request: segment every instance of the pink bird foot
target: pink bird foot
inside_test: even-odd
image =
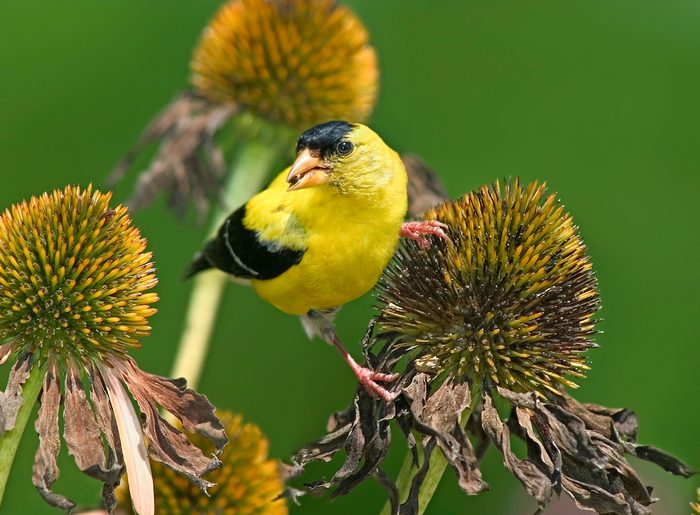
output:
[[[391,382],[397,379],[400,374],[392,374],[380,373],[368,368],[355,363],[354,366],[351,364],[352,369],[359,381],[368,393],[374,397],[378,397],[387,402],[393,402],[399,394],[390,392],[385,388],[379,385],[376,381],[385,382]]]
[[[431,244],[425,235],[432,235],[437,236],[447,241],[452,241],[443,230],[448,228],[448,225],[434,220],[424,220],[422,221],[403,222],[400,232],[400,236],[408,238],[418,242],[421,247],[425,249],[429,248]]]

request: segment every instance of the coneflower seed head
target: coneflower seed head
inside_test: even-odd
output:
[[[12,341],[14,349],[30,351],[41,357],[48,353],[81,361],[106,354],[123,354],[127,348],[138,346],[138,338],[149,333],[148,318],[156,311],[151,305],[159,299],[155,292],[147,292],[157,283],[150,253],[145,251],[145,241],[131,222],[125,207],[109,208],[110,194],[77,187],[67,187],[13,206],[0,215],[0,341]]]
[[[249,109],[270,120],[284,123],[296,129],[304,129],[330,119],[365,120],[373,108],[377,93],[378,70],[375,51],[368,43],[368,33],[358,18],[346,7],[332,0],[231,0],[221,8],[204,32],[192,60],[192,82],[198,92],[213,101],[223,103],[231,102]]]
[[[558,385],[576,386],[567,376],[582,377],[588,368],[583,352],[594,345],[590,338],[595,332],[595,314],[599,307],[597,285],[585,247],[570,216],[557,204],[554,194],[544,198],[545,186],[533,182],[524,188],[517,181],[503,185],[495,184],[426,212],[425,219],[434,219],[449,225],[453,243],[436,242],[427,252],[413,244],[402,246],[379,284],[380,311],[379,324],[384,330],[396,332],[404,345],[417,348],[416,369],[433,373],[446,373],[458,379],[484,379],[516,391],[558,392]]]

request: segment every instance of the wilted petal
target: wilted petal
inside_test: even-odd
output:
[[[111,454],[110,459],[120,466],[123,466],[123,460],[119,435],[116,423],[102,375],[96,369],[90,368],[90,384],[91,388],[90,399],[94,408],[95,417],[98,425],[108,442]],[[109,467],[113,466],[110,462]]]
[[[150,456],[185,476],[205,492],[213,484],[201,478],[207,473],[219,467],[222,463],[215,457],[209,458],[183,434],[161,417],[153,399],[158,395],[154,393],[157,388],[165,388],[166,382],[150,383],[141,371],[135,373],[136,365],[130,360],[113,364],[118,369],[145,418],[144,431],[149,441],[148,452]],[[180,389],[173,385],[173,394],[177,395]]]
[[[44,500],[51,505],[67,510],[74,508],[74,503],[62,496],[51,491],[51,487],[58,478],[59,471],[56,459],[60,449],[59,427],[58,423],[60,400],[60,389],[56,366],[52,364],[45,375],[38,416],[35,422],[35,429],[39,437],[39,446],[35,455],[32,480]]]
[[[0,436],[14,427],[18,412],[22,405],[22,386],[29,377],[32,364],[32,360],[29,354],[19,358],[12,368],[10,373],[5,391],[0,393]]]
[[[613,494],[600,487],[575,480],[569,477],[562,477],[562,484],[563,488],[572,498],[580,509],[595,511],[597,513],[629,515],[633,515],[630,507],[621,494]],[[645,511],[634,512],[634,515],[644,515],[650,513],[650,509]]]
[[[74,458],[79,468],[87,474],[104,482],[112,484],[116,482],[121,468],[106,468],[106,459],[100,430],[86,395],[79,372],[71,363],[66,366],[65,391],[64,424],[64,436],[69,452]]]
[[[463,413],[470,408],[471,404],[470,384],[466,382],[455,382],[448,378],[427,400],[423,414],[426,424],[432,428],[436,433],[438,445],[449,463],[458,475],[460,488],[469,495],[475,495],[490,488],[483,480],[473,448],[462,427],[460,421]]]
[[[129,481],[129,489],[134,508],[139,515],[153,515],[155,510],[153,480],[140,422],[129,398],[119,378],[114,370],[105,366],[99,370],[105,382],[114,414],[120,438],[124,460]]]
[[[483,392],[483,399],[482,424],[486,433],[503,454],[504,464],[522,483],[530,495],[536,499],[540,508],[546,506],[552,494],[552,480],[531,461],[527,459],[521,460],[511,451],[510,439],[508,427],[503,423],[497,411],[493,405],[492,397],[487,392]]]
[[[446,190],[435,172],[431,169],[416,155],[404,154],[401,157],[407,172],[408,180],[407,186],[408,198],[408,216],[414,217],[419,216],[429,209],[441,203],[449,198]]]
[[[187,388],[185,379],[170,379],[148,373],[140,370],[132,359],[128,357],[122,370],[125,380],[131,389],[132,385],[148,394],[153,400],[178,418],[186,431],[197,433],[213,442],[217,450],[217,454],[222,450],[228,440],[223,426],[214,413],[215,409],[205,396]]]
[[[214,137],[223,124],[237,111],[232,104],[213,103],[195,94],[187,92],[180,95],[152,120],[134,146],[114,169],[108,179],[108,184],[114,184],[122,178],[146,146],[154,142],[160,142],[158,149],[148,168],[140,174],[129,205],[134,210],[151,203],[159,192],[164,190],[169,194],[168,205],[181,215],[185,212],[188,198],[194,200],[200,219],[206,214],[209,198],[215,194],[225,171],[222,153],[214,143]]]
[[[686,464],[673,456],[655,447],[649,445],[627,444],[625,448],[639,458],[653,463],[661,467],[668,472],[688,478],[698,473]]]

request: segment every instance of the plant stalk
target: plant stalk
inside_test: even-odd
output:
[[[212,270],[195,276],[183,332],[173,368],[170,377],[185,377],[190,388],[197,388],[206,359],[213,329],[217,318],[218,310],[228,280],[227,275],[220,271]],[[254,138],[241,148],[237,159],[232,167],[225,190],[224,198],[226,205],[217,208],[207,235],[211,238],[232,210],[237,208],[259,191],[271,174],[272,168],[288,144],[287,138],[280,137],[273,141],[268,138]]]
[[[28,378],[22,386],[22,404],[17,415],[14,427],[10,430],[4,433],[0,438],[0,506],[1,506],[4,493],[14,459],[21,439],[42,387],[44,378],[47,368],[47,364],[39,365],[35,363],[31,370]]]

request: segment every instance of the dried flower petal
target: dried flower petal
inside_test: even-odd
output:
[[[411,154],[403,154],[401,157],[407,172],[408,180],[407,186],[408,194],[408,216],[415,217],[421,216],[429,209],[434,207],[448,199],[448,195],[446,190],[435,171],[430,168],[421,160],[419,156]]]
[[[153,480],[140,422],[116,372],[104,366],[100,371],[106,385],[119,433],[127,475],[132,479],[129,483],[130,495],[136,512],[140,515],[154,515],[154,505]]]
[[[106,459],[101,438],[101,433],[89,404],[78,372],[74,366],[68,366],[65,379],[64,438],[69,452],[75,459],[76,463],[81,470],[98,479],[103,479],[106,472],[104,468]]]
[[[62,496],[53,492],[51,488],[53,484],[59,477],[59,471],[56,459],[60,449],[59,420],[60,390],[58,373],[55,363],[50,366],[45,376],[38,417],[35,422],[35,429],[39,436],[39,446],[36,453],[33,468],[33,483],[46,502],[53,506],[68,510],[74,507],[74,503]]]
[[[521,482],[531,496],[536,499],[541,510],[547,504],[552,494],[552,480],[544,473],[529,459],[520,459],[511,451],[510,436],[507,425],[502,422],[498,413],[493,405],[493,401],[488,392],[483,392],[483,410],[481,416],[482,425],[486,433],[503,454],[504,464]]]
[[[23,403],[22,394],[22,386],[29,377],[32,365],[32,360],[30,355],[26,355],[17,361],[11,369],[6,388],[4,392],[0,392],[0,436],[14,427],[17,415]]]
[[[145,384],[152,399],[180,420],[185,430],[189,432],[195,432],[211,441],[216,446],[216,454],[220,453],[228,441],[223,425],[214,414],[214,407],[205,396],[187,388],[185,379],[170,379],[141,371],[131,359],[126,359],[122,371],[125,380],[131,387],[136,389]]]
[[[141,372],[128,357],[123,363],[115,364],[145,418],[144,432],[149,441],[149,455],[187,477],[205,492],[212,484],[201,477],[222,464],[215,456],[209,458],[182,433],[176,429],[159,415],[156,401],[164,402],[164,407],[175,408],[175,414],[182,417],[182,423],[215,442],[217,446],[216,455],[220,452],[227,441],[223,427],[213,415],[213,407],[205,397],[184,388],[184,381],[173,382]],[[190,403],[191,413],[181,412],[182,403]]]
[[[234,105],[213,103],[195,94],[184,93],[179,96],[151,121],[137,142],[114,168],[107,180],[108,184],[113,185],[120,181],[146,147],[155,142],[159,143],[156,155],[145,170],[140,173],[134,192],[128,203],[129,208],[133,210],[139,209],[151,203],[160,191],[169,191],[168,205],[180,216],[185,215],[188,199],[193,201],[200,220],[206,215],[211,197],[219,191],[224,177],[225,167],[223,152],[215,143],[214,138],[219,130],[237,111]]]

